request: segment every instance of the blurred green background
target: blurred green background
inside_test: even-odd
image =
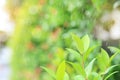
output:
[[[113,4],[117,2],[117,8],[118,10],[119,8],[119,4],[120,3],[115,0],[63,0],[8,0],[7,3],[7,8],[11,17],[11,18],[15,23],[15,30],[8,43],[8,47],[9,46],[12,48],[13,52],[11,64],[12,66],[12,76],[11,80],[52,80],[50,76],[43,70],[39,67],[42,66],[46,66],[51,69],[56,70],[57,65],[59,64],[64,57],[65,52],[65,48],[69,47],[74,49],[74,44],[72,41],[71,37],[71,33],[75,33],[81,37],[86,34],[90,35],[91,41],[91,45],[99,45],[99,47],[95,50],[93,51],[94,55],[91,55],[90,59],[96,55],[100,50],[101,46],[105,47],[110,45],[111,46],[115,44],[114,42],[117,41],[118,43],[114,46],[119,46],[119,40],[119,39],[115,40],[109,39],[104,41],[96,38],[100,37],[95,33],[96,29],[95,30],[96,25],[101,24],[100,21],[101,16],[105,14],[107,12],[112,12],[114,8],[113,8],[116,4]],[[105,22],[103,27],[107,32],[111,26],[112,22]],[[113,62],[113,64],[119,64],[120,62],[119,55],[118,55]],[[116,77],[120,77],[120,72],[119,74],[113,75],[111,79],[109,80],[120,80]],[[71,56],[70,58],[68,54],[68,60],[73,60]],[[69,68],[68,68],[70,72],[73,69]],[[112,43],[108,41],[113,41],[113,44],[109,44]],[[105,42],[105,44],[101,43]]]

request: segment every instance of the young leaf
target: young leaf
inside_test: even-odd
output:
[[[89,76],[90,75],[92,71],[93,65],[96,59],[93,59],[87,66],[85,69],[87,76]]]
[[[78,50],[82,55],[84,51],[84,46],[82,40],[77,36],[73,34],[72,33],[72,37],[76,44]]]
[[[67,47],[67,51],[68,51],[76,57],[74,58],[78,58],[77,59],[81,64],[82,59],[80,54],[76,51],[72,49],[68,48]]]
[[[74,80],[85,80],[85,79],[82,75],[78,75],[74,77]]]
[[[88,35],[85,35],[82,39],[83,45],[84,47],[84,51],[85,53],[88,49],[90,44],[90,40]]]
[[[98,60],[99,67],[101,70],[102,71],[103,71],[108,67],[109,63],[109,57],[107,52],[103,49],[101,49],[101,53],[97,56],[97,62]]]
[[[80,58],[80,54],[76,51],[72,49],[68,48],[66,48],[68,52],[69,51],[71,54],[75,55],[75,56]]]
[[[76,63],[68,62],[68,63],[72,65],[76,72],[85,77],[86,77],[86,73],[83,67],[80,65]]]
[[[101,49],[102,60],[103,58],[106,65],[107,64],[109,63],[109,56],[107,52],[103,49]]]
[[[63,61],[59,66],[56,73],[56,80],[63,80],[65,75],[65,61]]]
[[[91,47],[90,47],[84,55],[84,61],[86,61],[89,55],[98,45],[96,45]]]
[[[103,80],[101,76],[96,72],[92,72],[89,76],[88,79],[91,80]]]
[[[64,80],[69,80],[69,75],[65,72]]]
[[[48,71],[48,73],[52,78],[56,79],[56,77],[55,73],[51,70],[42,66],[40,67],[45,70],[47,73]]]

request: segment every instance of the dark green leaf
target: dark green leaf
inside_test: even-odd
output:
[[[114,72],[113,72],[106,77],[105,78],[104,80],[106,80],[114,74],[118,73],[120,71],[116,71]]]

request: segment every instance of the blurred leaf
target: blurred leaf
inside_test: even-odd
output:
[[[84,55],[84,61],[86,61],[86,60],[90,54],[98,45],[97,45],[90,47]]]
[[[120,49],[119,49],[115,47],[107,47],[113,52],[115,53],[110,57],[110,63],[119,52],[120,54]]]
[[[87,76],[89,76],[90,75],[92,71],[93,65],[96,59],[93,59],[87,66],[85,69]]]
[[[56,74],[56,80],[63,80],[65,75],[65,61],[63,61],[58,67]]]
[[[79,37],[74,34],[72,34],[72,37],[76,44],[78,50],[82,55],[84,51],[84,45],[82,41]]]
[[[111,66],[108,68],[107,69],[104,73],[101,74],[107,74],[108,73],[113,69],[118,66],[120,65],[112,65],[114,66]]]
[[[64,80],[69,80],[69,75],[65,72]]]
[[[120,51],[120,49],[115,47],[109,46],[108,48],[113,52],[115,52]]]
[[[106,76],[104,80],[107,80],[109,78],[114,74],[118,73],[120,71],[117,71],[110,73],[107,77]]]
[[[86,73],[83,67],[80,65],[76,63],[69,62],[67,63],[71,64],[76,71],[76,72],[85,77],[86,75]]]
[[[42,66],[40,67],[45,70],[45,71],[49,73],[49,74],[52,78],[56,79],[56,77],[55,73],[51,70]]]
[[[110,63],[114,58],[119,52],[119,51],[115,53],[110,57]]]
[[[67,47],[67,51],[68,51],[75,56],[75,59],[76,57],[78,61],[79,59],[80,64],[82,62],[82,58],[80,54],[76,51],[72,49],[68,48]]]
[[[103,80],[101,76],[96,72],[92,72],[89,76],[88,79],[91,80]]]
[[[103,49],[101,49],[101,53],[99,54],[98,54],[97,58],[99,66],[99,67],[101,70],[102,71],[103,71],[108,67],[109,63],[109,56],[107,52]]]
[[[85,80],[85,79],[82,75],[78,75],[74,77],[74,80]]]
[[[64,54],[64,50],[62,48],[58,48],[56,56],[61,60],[63,60],[65,56]]]
[[[82,41],[84,45],[84,51],[85,53],[88,49],[90,44],[90,39],[88,35],[85,35],[82,39]]]

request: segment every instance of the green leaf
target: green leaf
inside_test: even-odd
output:
[[[85,80],[85,79],[82,75],[78,75],[74,77],[74,80]]]
[[[40,67],[45,70],[47,73],[48,71],[48,73],[52,78],[56,79],[56,77],[55,73],[51,70],[42,66]]]
[[[91,80],[103,80],[101,76],[96,72],[92,72],[89,76],[88,79]]]
[[[72,49],[68,48],[66,48],[67,50],[68,51],[72,54],[80,58],[80,54],[76,51]]]
[[[69,80],[69,75],[65,72],[64,80]]]
[[[90,39],[88,35],[85,35],[82,39],[82,41],[84,45],[84,51],[85,53],[88,49],[90,44]]]
[[[114,58],[119,52],[119,51],[115,53],[110,57],[110,63]]]
[[[85,69],[85,70],[87,74],[88,77],[90,75],[92,71],[93,65],[96,59],[93,59],[87,66]]]
[[[107,69],[103,74],[102,72],[103,75],[108,73],[113,69],[118,66],[120,65],[114,65],[112,66],[111,66],[108,68]]]
[[[99,45],[95,45],[95,46],[90,47],[84,55],[84,61],[86,61],[91,52]]]
[[[76,44],[78,50],[82,55],[84,52],[84,46],[82,40],[77,36],[73,34],[72,33],[72,37]]]
[[[120,49],[115,47],[110,46],[108,47],[112,52],[116,52],[120,51]]]
[[[103,49],[101,49],[102,60],[103,58],[104,60],[104,62],[106,65],[109,64],[109,56],[107,52]]]
[[[63,61],[59,66],[56,73],[56,80],[63,80],[65,75],[65,61]]]
[[[86,77],[86,73],[83,67],[77,63],[67,62],[70,64],[71,64],[77,73],[85,77]]]
[[[76,59],[81,63],[82,62],[82,58],[80,54],[76,51],[72,49],[68,48],[67,47],[67,51],[68,51],[76,57],[74,58],[78,58]]]
[[[110,63],[112,61],[115,56],[119,53],[120,53],[120,49],[119,49],[115,47],[108,47],[112,52],[116,52],[110,57]]]
[[[97,56],[97,59],[99,67],[101,70],[102,71],[103,71],[107,68],[109,64],[109,59],[110,61],[108,53],[103,49],[101,49],[101,53]]]
[[[113,72],[106,77],[105,78],[104,80],[106,80],[112,76],[114,74],[118,73],[120,71],[117,71]]]

